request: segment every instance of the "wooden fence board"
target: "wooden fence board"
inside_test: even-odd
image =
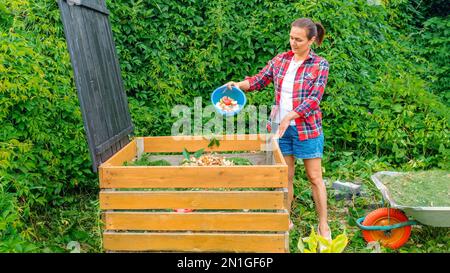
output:
[[[182,152],[185,147],[190,152],[196,151],[205,147],[205,151],[260,151],[262,146],[266,142],[262,139],[266,135],[225,135],[218,137],[220,145],[211,148],[207,147],[210,141],[202,137],[194,136],[176,136],[144,137],[144,152]]]
[[[105,212],[106,230],[150,230],[173,231],[187,230],[198,231],[287,231],[289,227],[289,216],[287,212],[281,213],[270,213],[250,212],[246,213],[218,212],[196,212],[186,213],[172,212],[168,213],[164,212]]]
[[[273,188],[282,187],[287,187],[287,166],[157,166],[112,167],[104,166],[102,169],[102,175],[100,181],[100,188],[175,188],[179,187],[188,188],[227,188],[260,187],[269,187]]]
[[[247,252],[270,253],[281,253],[286,252],[285,245],[286,233],[280,234],[253,234],[249,233],[245,234],[207,233],[127,233],[105,232],[103,235],[103,242],[105,250],[116,251],[168,251],[205,252]]]
[[[180,208],[203,209],[262,209],[273,210],[286,208],[284,197],[285,193],[282,191],[171,191],[149,191],[145,192],[139,191],[100,191],[100,208],[104,210],[123,209],[173,209]]]

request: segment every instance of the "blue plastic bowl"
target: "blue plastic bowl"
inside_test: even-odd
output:
[[[215,108],[217,112],[223,115],[228,116],[232,116],[238,114],[244,107],[247,101],[245,94],[242,90],[232,85],[232,89],[227,89],[226,85],[224,85],[214,90],[211,96],[211,101]],[[220,101],[220,99],[225,96],[227,96],[237,101],[237,102],[239,106],[238,110],[232,112],[230,111],[224,111],[216,106],[216,103]]]

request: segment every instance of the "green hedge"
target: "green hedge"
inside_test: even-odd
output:
[[[432,83],[426,88],[431,92],[442,98],[442,99],[447,106],[450,106],[450,83],[448,75],[450,74],[450,67],[447,62],[450,58],[450,19],[448,15],[447,17],[433,17],[425,21],[419,31],[413,35],[415,41],[420,45],[418,48],[421,55],[424,59],[423,64],[423,78]]]
[[[25,1],[6,1],[6,9],[0,8],[1,17],[0,46],[0,140],[0,181],[3,191],[0,191],[0,199],[13,197],[15,206],[1,212],[0,219],[6,227],[13,225],[17,231],[17,237],[28,241],[36,235],[28,224],[34,215],[47,207],[63,207],[75,199],[70,194],[87,188],[96,189],[95,175],[91,171],[89,158],[76,91],[74,87],[70,63],[56,2],[50,1],[36,3]],[[23,247],[18,238],[16,244],[9,244],[10,252]],[[6,234],[14,234],[5,230],[0,229],[0,238]],[[7,217],[8,213],[12,213],[17,218]]]

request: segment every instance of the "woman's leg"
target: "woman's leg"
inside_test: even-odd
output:
[[[312,186],[312,193],[319,219],[319,229],[320,235],[326,237],[330,234],[330,230],[328,225],[327,216],[327,197],[326,188],[324,184],[322,179],[322,175],[321,158],[316,158],[312,159],[304,159],[304,163],[307,176]]]
[[[294,193],[293,181],[295,172],[295,160],[294,156],[290,155],[288,156],[284,156],[284,158],[287,164],[288,168],[288,206],[290,212],[292,204]]]

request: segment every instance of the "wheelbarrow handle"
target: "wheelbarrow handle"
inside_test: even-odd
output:
[[[357,227],[358,226],[360,229],[365,230],[382,230],[384,231],[399,228],[406,226],[413,225],[418,225],[419,223],[415,221],[411,220],[404,222],[398,223],[393,225],[381,226],[366,226],[361,223],[364,221],[365,217],[362,217],[356,220]]]

